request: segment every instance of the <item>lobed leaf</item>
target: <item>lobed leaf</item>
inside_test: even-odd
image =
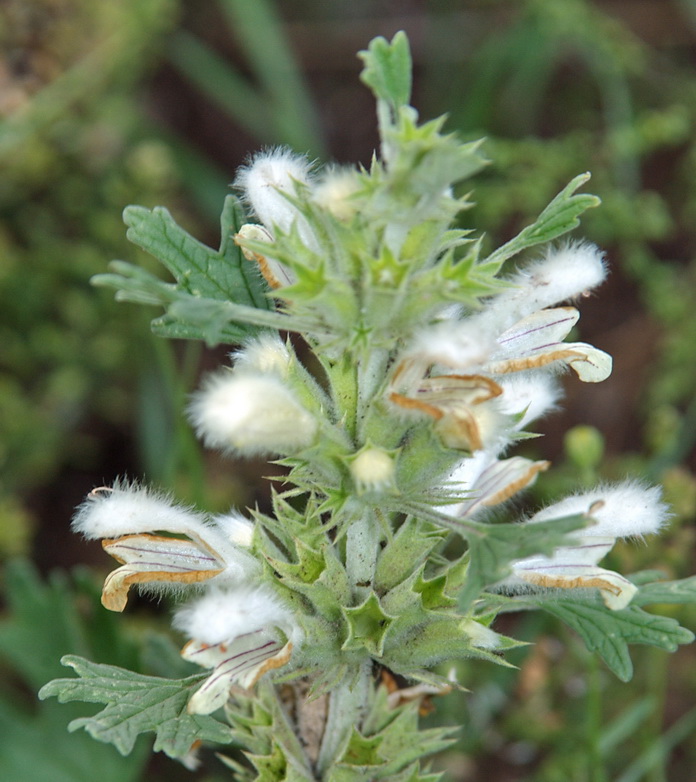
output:
[[[411,93],[412,73],[410,49],[407,37],[403,31],[398,31],[390,42],[380,36],[371,41],[367,50],[358,53],[365,65],[360,78],[370,88],[377,99],[387,102],[393,109],[408,105]]]
[[[260,318],[253,318],[253,310],[267,311],[273,308],[266,294],[265,284],[253,263],[246,260],[232,238],[242,223],[242,215],[235,197],[229,195],[225,200],[221,217],[221,242],[219,250],[214,250],[197,240],[178,225],[167,209],[159,206],[151,210],[138,206],[129,206],[124,211],[124,221],[129,227],[127,235],[130,240],[163,263],[175,279],[175,284],[164,282],[148,272],[133,265],[118,261],[113,262],[111,267],[115,273],[98,275],[93,278],[93,284],[115,288],[117,300],[163,306],[167,313],[153,321],[152,328],[158,335],[173,338],[202,339],[212,345],[220,341],[238,342],[258,331]],[[233,314],[228,307],[230,303],[249,310],[246,314],[239,309]]]
[[[600,204],[600,199],[594,195],[584,194],[575,194],[575,191],[590,179],[590,173],[585,173],[574,178],[548,205],[533,224],[523,229],[518,235],[495,251],[486,259],[485,264],[496,263],[499,269],[504,261],[529,247],[549,242],[569,232],[579,225],[579,217],[583,212]]]
[[[199,675],[177,680],[142,675],[113,666],[94,663],[74,655],[66,655],[61,662],[75,670],[79,678],[57,679],[46,684],[39,692],[40,699],[56,696],[60,702],[79,701],[105,704],[105,708],[94,716],[73,720],[69,727],[70,732],[83,727],[96,740],[114,744],[122,756],[131,753],[138,735],[153,731],[156,735],[154,749],[175,758],[182,758],[190,752],[195,742],[229,743],[231,739],[230,729],[210,716],[188,714],[186,709],[189,698],[205,676]]]
[[[559,618],[579,634],[590,651],[596,651],[604,660],[610,669],[623,681],[631,680],[633,668],[628,649],[628,643],[646,644],[674,652],[679,645],[693,641],[694,635],[672,618],[651,614],[634,605],[618,611],[611,611],[599,600],[548,599],[538,598],[531,601],[544,610]]]

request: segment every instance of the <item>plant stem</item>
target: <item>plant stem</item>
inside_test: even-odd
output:
[[[321,779],[329,780],[334,765],[341,756],[354,727],[359,727],[369,702],[372,683],[371,676],[372,661],[366,660],[358,668],[353,670],[353,676],[349,673],[337,687],[330,693],[328,718],[325,727],[320,751],[316,766]]]
[[[376,518],[371,510],[366,510],[361,517],[351,524],[346,534],[346,571],[355,597],[359,602],[368,595],[372,587],[376,563],[379,550],[380,528]]]

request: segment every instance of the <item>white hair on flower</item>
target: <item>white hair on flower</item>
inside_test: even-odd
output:
[[[504,414],[522,416],[514,428],[522,429],[532,422],[557,409],[557,404],[562,394],[562,390],[554,377],[544,373],[526,373],[508,376],[498,381],[503,393],[498,399],[499,408]]]
[[[536,514],[526,523],[536,523],[566,516],[584,514],[596,522],[585,528],[572,534],[571,544],[556,548],[551,555],[538,555],[511,562],[512,574],[499,585],[503,588],[516,592],[529,591],[530,587],[566,590],[598,590],[606,606],[612,610],[621,610],[629,605],[638,589],[634,584],[619,574],[597,565],[609,553],[618,538],[655,533],[663,526],[669,514],[658,487],[647,488],[633,481],[628,481],[613,487],[599,487],[593,491],[575,495],[552,505]]]
[[[514,287],[497,295],[491,302],[491,312],[502,322],[510,324],[539,310],[559,304],[587,293],[603,282],[606,277],[607,269],[602,251],[596,246],[587,242],[568,242],[557,248],[550,248],[543,259],[525,265],[505,281]]]
[[[235,511],[231,511],[228,513],[215,516],[213,520],[216,526],[227,538],[232,544],[246,548],[251,547],[255,525],[245,517]]]
[[[207,378],[201,391],[194,394],[188,412],[197,433],[208,447],[240,452],[247,455],[276,453],[293,453],[312,443],[317,429],[317,421],[296,399],[291,389],[275,376],[244,371],[238,372],[227,370]]]
[[[178,610],[174,619],[174,626],[189,637],[205,644],[213,645],[232,640],[236,637],[272,627],[278,627],[291,636],[295,632],[295,622],[292,614],[271,590],[263,586],[238,586],[230,589],[211,588],[206,594]]]
[[[658,486],[646,487],[637,481],[630,480],[613,486],[601,486],[591,491],[570,496],[559,502],[549,506],[536,514],[530,519],[530,523],[544,521],[554,518],[588,512],[597,523],[581,531],[583,537],[604,536],[619,538],[658,533],[670,516],[669,509],[661,499],[662,491]]]
[[[238,350],[233,352],[231,356],[237,369],[247,369],[261,373],[272,373],[284,378],[287,374],[292,358],[291,352],[286,343],[275,333],[266,332],[249,340]]]
[[[164,530],[175,533],[188,534],[193,530],[199,531],[204,527],[205,519],[204,515],[189,508],[174,503],[169,495],[140,485],[136,482],[130,483],[124,480],[117,480],[112,487],[101,487],[93,490],[78,508],[72,522],[73,529],[90,539],[109,538],[127,534]]]
[[[291,196],[295,194],[298,185],[309,185],[311,165],[305,156],[295,154],[290,149],[276,148],[256,154],[248,164],[240,168],[234,183],[242,192],[246,200],[265,227],[273,233],[274,227],[278,228],[287,233],[296,222],[303,237],[310,230],[295,207],[284,194]]]

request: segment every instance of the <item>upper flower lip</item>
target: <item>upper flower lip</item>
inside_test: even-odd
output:
[[[599,567],[598,562],[609,553],[618,538],[657,532],[666,519],[667,511],[660,499],[658,487],[646,488],[630,480],[615,486],[601,487],[591,492],[566,498],[536,514],[528,523],[532,523],[584,512],[594,523],[579,532],[573,533],[576,544],[558,547],[551,556],[538,555],[511,562],[512,576],[502,582],[502,586],[514,588],[526,584],[546,588],[574,589],[597,588],[608,608],[617,611],[627,606],[637,591],[637,587],[618,573]]]
[[[103,548],[122,565],[106,577],[102,594],[102,602],[109,610],[122,611],[125,607],[130,586],[136,584],[172,585],[176,583],[190,584],[213,579],[233,579],[259,571],[259,563],[247,551],[232,542],[232,531],[228,515],[210,520],[203,515],[174,504],[166,497],[138,486],[118,483],[112,488],[102,487],[93,491],[78,512],[73,525],[90,538],[103,538]],[[158,536],[157,531],[170,533],[178,537]]]

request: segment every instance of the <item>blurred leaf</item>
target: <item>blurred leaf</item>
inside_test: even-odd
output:
[[[364,67],[360,78],[372,91],[377,99],[386,102],[394,111],[409,104],[411,93],[412,67],[410,50],[408,40],[404,32],[401,31],[395,34],[391,42],[380,36],[371,41],[366,51],[359,52],[359,57],[364,61]]]
[[[279,10],[279,5],[269,0],[261,0],[251,3],[246,0],[219,0],[221,7],[227,18],[230,31],[235,35],[245,50],[255,81],[262,85],[263,99],[270,104],[269,113],[277,135],[274,141],[289,145],[293,149],[322,157],[326,156],[325,145],[321,133],[317,105],[310,93],[289,42]]]
[[[0,624],[0,656],[10,663],[32,689],[37,689],[60,672],[58,662],[61,656],[70,653],[88,654],[125,665],[135,665],[137,659],[136,646],[121,633],[116,618],[101,609],[98,589],[84,578],[78,590],[72,589],[65,572],[55,571],[46,583],[41,580],[35,568],[28,562],[20,560],[8,563],[4,572],[9,615]],[[76,595],[87,601],[88,620],[77,610]]]
[[[147,742],[138,742],[133,753],[127,757],[120,756],[114,748],[96,742],[86,734],[70,735],[67,731],[67,723],[78,716],[79,710],[73,706],[62,706],[56,703],[41,704],[34,712],[20,708],[16,700],[2,699],[0,703],[0,765],[3,782],[95,782],[95,776],[101,782],[134,782],[140,778],[151,749]]]
[[[79,716],[79,709],[51,704],[37,704],[33,694],[40,686],[60,672],[58,661],[67,652],[80,652],[127,665],[136,666],[136,647],[123,635],[121,617],[111,617],[100,605],[98,587],[85,570],[78,573],[76,589],[71,586],[65,574],[56,571],[45,584],[33,566],[25,561],[12,561],[4,569],[7,600],[7,615],[0,623],[0,658],[13,675],[0,690],[0,766],[3,780],[13,782],[93,782],[96,768],[101,782],[131,782],[139,777],[150,749],[146,742],[139,743],[130,758],[121,758],[109,747],[97,744],[87,736],[70,736],[67,732],[68,721]],[[15,680],[29,689],[31,696],[26,698],[22,688],[13,686]]]

